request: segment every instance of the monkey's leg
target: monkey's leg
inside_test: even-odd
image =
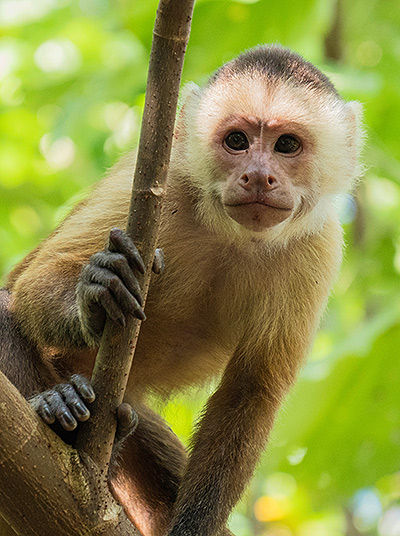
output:
[[[162,418],[143,405],[135,404],[135,419],[126,419],[126,411],[119,410],[128,404],[124,404],[119,408],[117,434],[110,466],[110,484],[115,496],[124,507],[128,515],[145,536],[160,536],[164,534],[172,517],[172,511],[186,463],[186,453],[184,447],[166,424]],[[88,380],[78,375],[73,375],[68,382],[62,383],[34,396],[31,400],[31,404],[46,423],[52,426],[57,433],[68,443],[73,443],[78,422],[87,419],[90,415],[86,403],[94,399],[94,393]]]
[[[181,477],[186,466],[186,454],[183,446],[161,418],[143,405],[135,404],[135,419],[126,419],[126,411],[119,411],[123,406],[131,407],[124,403],[118,410],[118,424],[116,441],[110,466],[110,485],[115,496],[124,507],[128,515],[145,536],[158,536],[164,534],[172,517],[172,509],[177,495]],[[94,393],[88,380],[78,375],[73,375],[69,381],[54,386],[50,389],[35,395],[30,402],[45,422],[50,425],[67,443],[73,443],[78,422],[89,418],[89,410],[86,404],[94,399]]]
[[[135,402],[133,413],[128,404],[122,404],[118,410],[118,423],[116,440],[110,467],[110,484],[115,496],[124,507],[128,515],[145,536],[161,536],[165,533],[172,519],[174,506],[182,476],[185,470],[187,458],[186,452],[182,444],[160,416],[141,404]],[[46,423],[58,425],[55,430],[67,443],[73,443],[75,429],[79,421],[86,420],[89,413],[85,403],[93,399],[94,394],[88,380],[78,375],[73,375],[69,382],[56,385],[32,398],[31,403]],[[231,534],[227,529],[222,529],[219,536],[227,536]]]
[[[127,513],[136,524],[145,536],[160,536],[165,534],[172,519],[174,506],[187,461],[187,454],[182,444],[161,417],[146,407],[135,403],[134,407],[139,417],[137,427],[132,435],[128,438],[119,454],[111,472],[111,486],[115,495],[124,507]],[[219,536],[232,536],[231,532],[225,528],[219,533]]]
[[[138,425],[134,432],[124,443],[113,464],[110,474],[111,486],[115,495],[124,507],[127,513],[145,535],[160,536],[165,533],[169,522],[172,516],[172,509],[177,496],[179,486],[186,464],[186,453],[184,447],[166,424],[161,417],[143,405],[139,405],[135,403],[134,408],[138,415]]]
[[[49,385],[59,380],[51,365],[46,365],[42,360],[35,346],[22,334],[16,321],[9,307],[11,299],[9,292],[5,290],[0,290],[0,369],[25,397],[29,396],[36,391],[44,389]],[[16,533],[0,515],[0,536],[16,536]]]

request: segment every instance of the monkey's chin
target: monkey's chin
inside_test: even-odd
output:
[[[229,205],[225,205],[225,208],[229,216],[235,221],[247,229],[256,232],[262,232],[283,222],[289,217],[292,211],[291,209],[273,207],[259,203],[245,203],[247,204]]]

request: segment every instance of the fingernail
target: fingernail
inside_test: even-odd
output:
[[[142,257],[135,257],[137,258],[138,268],[141,273],[144,274],[146,268],[142,259],[140,258]]]
[[[77,427],[77,423],[76,421],[70,414],[64,413],[62,417],[62,421],[64,421],[63,427],[67,429],[68,430],[73,430]]]
[[[64,420],[68,423],[71,424],[72,424],[76,421],[75,420],[70,413],[65,412],[63,415]]]
[[[89,415],[89,410],[81,403],[79,402],[75,404],[76,409],[80,415],[80,416],[84,417]]]
[[[54,423],[55,419],[53,415],[52,415],[48,409],[45,409],[44,412],[44,417],[47,423],[51,424]]]
[[[95,394],[92,388],[90,387],[86,387],[86,386],[81,388],[82,395],[88,400],[90,401],[94,401],[95,399]]]
[[[116,237],[120,234],[120,229],[116,227],[114,227],[110,230],[109,237],[112,239]]]

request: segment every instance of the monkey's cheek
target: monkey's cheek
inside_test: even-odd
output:
[[[246,205],[232,206],[227,206],[225,207],[228,214],[231,218],[244,227],[255,232],[260,232],[279,224],[286,220],[290,215],[292,211],[287,209],[280,209],[266,206],[259,204],[244,204]]]

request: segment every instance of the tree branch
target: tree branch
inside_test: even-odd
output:
[[[189,36],[194,0],[160,0],[155,23],[147,84],[145,105],[128,222],[127,231],[139,249],[146,266],[146,273],[139,281],[145,298],[148,290],[158,231],[161,207],[168,169],[183,60]],[[85,426],[81,427],[76,444],[78,449],[87,453],[99,467],[106,471],[109,463],[116,427],[115,412],[123,399],[140,328],[140,320],[131,318],[124,329],[107,320],[91,380],[97,396],[92,408],[92,417]]]
[[[344,59],[344,49],[343,30],[345,19],[343,0],[335,0],[333,14],[330,26],[324,40],[324,45],[325,59],[333,63],[343,63]],[[356,203],[356,210],[353,225],[353,240],[354,246],[362,249],[364,244],[367,218],[367,210],[364,195],[364,186],[362,183],[357,185],[354,195],[354,199]]]

